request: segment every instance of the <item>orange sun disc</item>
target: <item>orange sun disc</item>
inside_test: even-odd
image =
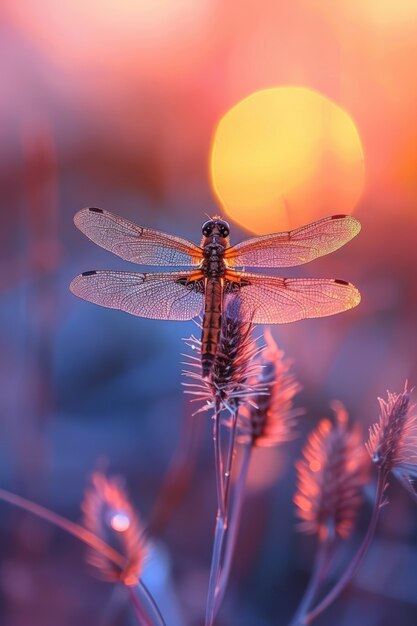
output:
[[[220,120],[213,136],[210,160],[210,173],[212,188],[225,213],[245,228],[259,234],[291,229],[335,213],[351,214],[364,187],[364,154],[358,130],[349,114],[325,96],[308,88],[287,86],[266,89],[253,93],[231,108]]]

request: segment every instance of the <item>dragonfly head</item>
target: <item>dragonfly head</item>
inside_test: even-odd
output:
[[[224,220],[218,218],[214,218],[205,222],[202,227],[202,233],[204,237],[208,237],[215,236],[221,237],[225,239],[229,236],[230,231],[230,227],[228,223]]]

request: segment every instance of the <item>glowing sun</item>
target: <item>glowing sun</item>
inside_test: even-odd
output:
[[[334,213],[352,213],[362,191],[364,183],[364,154],[358,130],[349,114],[325,96],[305,87],[276,87],[255,92],[231,108],[220,120],[213,136],[210,160],[210,172],[212,188],[227,215],[244,227],[259,234],[290,229]]]

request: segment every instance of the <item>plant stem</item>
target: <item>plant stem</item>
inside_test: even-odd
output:
[[[237,421],[237,408],[234,406],[231,412],[231,426],[229,436],[229,442],[227,458],[226,465],[224,473],[224,496],[225,510],[227,513],[228,505],[230,488],[231,476],[232,467],[234,459],[236,447],[235,446],[236,431]]]
[[[323,577],[324,572],[326,569],[328,561],[329,551],[333,543],[332,540],[327,537],[326,539],[320,541],[316,554],[313,569],[313,571],[304,594],[293,618],[290,623],[290,626],[302,626],[304,623],[304,619],[320,587]]]
[[[220,419],[217,404],[216,406],[215,422],[213,438],[214,442],[216,472],[217,494],[217,510],[214,541],[207,598],[205,626],[212,626],[215,615],[216,597],[220,575],[221,563],[224,541],[226,536],[228,520],[228,506],[230,479],[233,465],[237,417],[236,409],[231,416],[232,422],[229,434],[229,441],[227,458],[225,468],[223,473],[223,466],[221,450],[220,433]]]
[[[243,446],[243,455],[239,475],[233,493],[231,511],[229,517],[227,535],[224,554],[224,559],[222,565],[220,579],[217,591],[215,603],[215,614],[217,614],[224,597],[230,573],[234,551],[237,539],[244,496],[244,490],[251,457],[252,447],[251,443]]]
[[[304,624],[309,624],[315,620],[337,597],[343,590],[355,574],[359,566],[369,547],[374,536],[381,508],[382,507],[387,475],[385,471],[379,469],[374,505],[369,525],[364,538],[360,546],[355,555],[339,580],[315,608],[307,614],[304,620]]]
[[[138,597],[137,593],[132,586],[129,591],[131,603],[133,607],[137,622],[139,626],[153,626],[153,624],[143,607]]]
[[[127,564],[126,558],[103,541],[93,533],[81,526],[40,505],[0,488],[0,499],[5,501],[41,518],[58,527],[106,557],[118,567],[124,571]],[[139,598],[131,588],[131,597],[134,607],[136,615],[141,626],[165,626],[165,623],[153,598],[150,593],[142,582],[138,581],[136,588],[140,594]],[[143,602],[148,607],[148,611],[152,616],[152,620],[148,615],[147,611],[143,608]]]
[[[213,549],[207,597],[205,625],[211,626],[214,616],[214,600],[217,583],[218,568],[220,561],[224,531],[224,496],[223,473],[223,466],[220,435],[220,403],[216,400],[214,416],[213,433],[214,455],[216,479],[217,509]]]
[[[223,517],[224,511],[224,501],[223,468],[220,434],[220,405],[216,402],[215,412],[214,416],[213,433],[214,453],[215,459],[216,484],[217,500],[217,506]]]
[[[124,556],[112,548],[93,533],[81,526],[40,505],[30,501],[22,497],[0,488],[0,499],[29,512],[49,522],[65,531],[95,550],[106,556],[109,560],[122,569],[126,567],[127,563]]]
[[[224,516],[223,518],[218,511],[216,518],[215,534],[213,548],[211,565],[207,598],[206,613],[205,626],[212,626],[215,615],[215,599],[217,590],[223,545],[226,529]]]
[[[130,587],[130,595],[137,619],[140,626],[166,626],[165,622],[153,597],[145,585],[142,581],[139,581],[135,587]]]

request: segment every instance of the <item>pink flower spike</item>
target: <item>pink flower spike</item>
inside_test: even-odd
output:
[[[361,494],[363,486],[367,481],[368,477],[367,457],[361,439],[361,434],[358,428],[349,428],[347,412],[341,403],[333,402],[332,407],[335,412],[334,422],[326,418],[321,420],[315,430],[311,433],[303,450],[303,458],[296,463],[298,479],[297,490],[294,500],[300,520],[299,530],[312,534],[317,533],[322,540],[337,534],[345,540],[350,534],[362,499]]]
[[[108,544],[115,545],[120,553],[126,557],[126,566],[121,570],[102,553],[92,549],[88,552],[88,562],[98,571],[100,577],[108,581],[120,581],[129,586],[136,585],[142,572],[146,553],[146,547],[142,525],[137,514],[129,500],[120,479],[114,477],[108,478],[104,474],[97,472],[91,476],[91,485],[86,490],[82,506],[85,527]]]
[[[371,426],[369,430],[369,437],[366,448],[374,464],[387,473],[396,470],[403,470],[407,473],[411,474],[417,470],[417,414],[415,410],[415,405],[410,405],[410,393],[405,383],[403,392],[399,393],[387,392],[387,401],[379,397],[380,412],[379,421]]]
[[[294,439],[296,435],[296,418],[303,413],[303,409],[293,409],[293,402],[295,395],[301,390],[301,386],[296,379],[291,369],[292,361],[285,358],[284,352],[279,349],[269,329],[264,334],[266,345],[259,358],[260,370],[254,387],[259,389],[259,393],[251,397],[252,402],[242,410],[240,415],[241,441],[251,440],[253,445],[257,447],[272,447]]]

